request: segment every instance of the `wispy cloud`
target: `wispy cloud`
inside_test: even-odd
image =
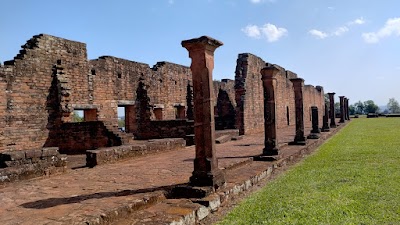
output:
[[[385,25],[376,32],[363,33],[362,36],[365,42],[370,44],[377,43],[382,39],[387,37],[394,36],[400,36],[400,18],[391,18],[386,21]]]
[[[330,32],[327,32],[315,29],[309,30],[309,32],[307,32],[318,39],[324,39],[330,37],[337,36],[337,37],[341,36],[350,31],[350,27],[353,26],[357,25],[361,25],[365,23],[365,21],[362,17],[346,23],[348,25],[341,26],[337,28]]]
[[[334,9],[335,11],[335,7],[329,6],[328,9],[333,11]]]
[[[175,2],[175,0],[168,0],[168,4],[173,5]]]
[[[314,36],[319,39],[324,39],[328,37],[328,34],[322,31],[314,29],[313,29],[309,31],[309,35],[310,34]]]
[[[349,29],[349,28],[345,26],[344,26],[337,28],[331,35],[337,36],[341,36],[350,30]]]
[[[273,42],[277,41],[287,34],[288,33],[287,29],[278,27],[275,25],[268,23],[261,26],[253,25],[249,25],[242,29],[242,33],[243,32],[248,36],[252,38],[260,39],[261,38],[266,38],[268,42]]]
[[[254,4],[258,4],[262,3],[267,2],[273,3],[277,1],[278,0],[250,0],[250,2]]]

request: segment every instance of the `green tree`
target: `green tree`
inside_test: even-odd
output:
[[[354,105],[349,105],[349,114],[351,115],[355,115],[356,113],[355,114],[356,110],[356,109]]]
[[[334,106],[335,110],[335,114],[340,114],[341,113],[340,108],[340,103],[339,102],[335,102]]]
[[[355,114],[364,114],[364,110],[365,108],[364,104],[360,101],[359,101],[354,104],[355,110]]]
[[[388,103],[387,106],[387,107],[390,112],[390,113],[394,114],[395,113],[400,113],[400,106],[398,102],[395,98],[390,98]]]
[[[375,104],[373,100],[368,100],[364,102],[365,112],[366,113],[378,113],[379,111],[379,107]]]
[[[83,122],[84,120],[84,118],[80,116],[77,112],[74,111],[73,113],[72,122]]]
[[[118,118],[118,127],[120,128],[125,127],[125,117],[122,117]]]

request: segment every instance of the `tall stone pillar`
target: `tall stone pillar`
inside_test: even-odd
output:
[[[347,120],[350,120],[350,113],[349,104],[349,100],[350,99],[346,98],[347,112]]]
[[[345,115],[344,100],[344,96],[339,96],[340,102],[340,119],[339,123],[344,123],[345,121]]]
[[[288,143],[294,145],[305,145],[306,143],[306,139],[304,135],[304,122],[303,101],[303,95],[304,79],[300,78],[293,78],[289,80],[293,83],[294,92],[295,96],[295,106],[296,126],[296,134],[293,142]]]
[[[328,106],[325,102],[324,107],[323,125],[321,131],[324,132],[328,132],[330,131],[329,122],[329,111]]]
[[[321,132],[319,128],[319,122],[318,107],[314,106],[311,107],[312,117],[312,129],[310,133],[307,138],[310,139],[318,139],[320,138],[319,133]]]
[[[182,46],[189,51],[189,56],[192,60],[191,67],[193,83],[194,109],[194,113],[195,147],[196,153],[194,161],[194,170],[190,179],[191,186],[209,186],[218,187],[224,184],[225,180],[223,172],[218,167],[216,154],[215,139],[214,104],[214,98],[212,73],[214,66],[214,53],[215,49],[222,45],[222,42],[206,36],[203,36],[199,38],[182,41]]]
[[[274,65],[269,65],[271,66],[266,67],[261,70],[263,86],[264,94],[264,131],[265,135],[264,144],[263,155],[268,156],[279,155],[277,136],[277,125],[275,97],[276,79],[276,74],[281,71]]]
[[[330,120],[331,118],[330,124],[330,128],[335,128],[337,127],[335,119],[335,108],[334,97],[335,93],[328,93],[329,97],[330,105]]]

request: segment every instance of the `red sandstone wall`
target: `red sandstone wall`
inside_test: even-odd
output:
[[[6,125],[6,110],[7,106],[6,89],[6,76],[4,70],[6,69],[2,66],[0,66],[0,152],[4,151],[5,147],[5,142],[6,138],[4,134],[4,129]]]
[[[187,107],[187,85],[192,83],[191,71],[189,67],[167,62],[158,62],[152,69],[152,79],[146,80],[149,86],[148,91],[150,99],[150,103],[153,105],[156,104],[163,105],[163,120],[172,120],[176,119],[176,106]]]
[[[261,69],[265,67],[267,63],[260,58],[254,55],[246,53],[247,54],[239,54],[236,71],[236,100],[238,104],[236,113],[239,115],[237,119],[237,126],[242,134],[250,134],[264,131],[264,121],[263,114],[264,106],[262,82],[260,73]],[[277,83],[275,97],[276,97],[277,123],[278,128],[282,128],[288,126],[288,116],[290,126],[295,124],[295,116],[294,97],[293,86],[289,78],[294,78],[298,76],[290,71],[286,72],[284,68],[281,68],[281,72],[277,76]],[[242,103],[244,109],[240,109]],[[244,114],[241,119],[240,114]]]
[[[149,68],[147,64],[139,63],[109,56],[103,56],[98,59],[90,61],[90,70],[93,75],[93,104],[98,106],[98,119],[105,122],[105,124],[116,127],[118,126],[118,113],[117,115],[118,104],[123,105],[134,105],[134,101],[136,100],[136,91],[141,74],[145,77],[149,75]]]
[[[235,77],[236,94],[235,96],[238,110],[236,111],[237,119],[237,127],[241,134],[248,134],[260,132],[263,132],[263,125],[264,121],[263,116],[264,106],[263,93],[260,70],[265,66],[265,62],[260,58],[251,54],[245,53],[238,56]]]
[[[94,104],[99,106],[99,119],[113,126],[117,126],[117,109],[118,105],[133,104],[136,99],[136,91],[140,79],[145,84],[150,100],[150,105],[162,108],[162,120],[172,120],[176,118],[176,106],[186,107],[187,84],[191,81],[191,73],[188,67],[166,62],[159,62],[152,68],[145,64],[108,56],[105,56],[98,59],[90,61],[91,69],[96,75],[93,76],[94,96]],[[155,119],[153,114],[152,119]]]
[[[311,85],[305,85],[303,90],[304,108],[304,118],[305,126],[311,127],[312,126],[311,115],[311,107],[313,106],[317,106],[318,108],[319,123],[319,127],[323,127],[322,126],[324,111],[324,93],[322,88],[321,87],[320,91],[315,87]]]
[[[265,67],[267,63],[260,58],[251,54],[245,53],[238,56],[235,79],[236,85],[236,93],[237,109],[236,107],[237,120],[236,125],[239,129],[241,134],[250,134],[264,131],[263,122],[264,124],[263,113],[263,91],[260,70]],[[293,85],[290,79],[297,77],[297,74],[280,67],[280,72],[277,76],[277,83],[275,97],[276,97],[277,123],[278,128],[283,128],[289,126],[293,128],[294,133],[295,117],[295,103]],[[319,114],[320,126],[322,126],[323,104],[324,100],[323,95],[323,88],[320,92],[312,86],[306,85],[303,90],[304,112],[304,121],[306,126],[311,126],[311,106],[316,106],[320,109]]]
[[[53,66],[60,60],[65,69],[66,77],[69,86],[75,86],[74,90],[70,97],[74,101],[81,103],[87,98],[87,81],[85,81],[87,74],[86,45],[82,43],[67,40],[47,35],[37,35],[28,41],[18,55],[11,61],[5,62],[5,65],[13,66],[13,76],[9,77],[9,81],[7,100],[10,104],[6,113],[7,119],[4,135],[6,139],[2,145],[5,146],[5,150],[16,150],[41,148],[46,142],[48,135],[48,130],[52,127],[48,122],[49,109],[53,106],[51,102],[48,102],[49,92],[52,82]]]

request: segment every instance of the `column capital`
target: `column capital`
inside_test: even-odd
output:
[[[339,98],[344,99],[346,97],[344,96],[338,96]]]
[[[276,75],[280,72],[280,70],[277,66],[273,65],[268,65],[270,66],[265,67],[260,71],[262,76],[262,80],[276,79]]]
[[[293,78],[289,80],[293,83],[294,86],[304,86],[304,79],[300,78]]]
[[[210,37],[206,36],[200,36],[202,37],[186,40],[182,41],[181,43],[182,47],[186,48],[189,52],[195,50],[204,50],[214,52],[216,48],[217,48],[223,45],[224,44],[220,41]]]
[[[332,94],[332,96],[336,94],[335,92],[328,92],[330,93],[326,93],[331,96]]]

